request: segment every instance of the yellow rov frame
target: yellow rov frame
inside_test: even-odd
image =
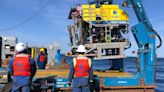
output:
[[[74,8],[73,8],[70,10],[69,19],[74,19],[75,23],[74,25],[69,25],[68,28],[70,35],[70,43],[72,46],[75,42],[76,45],[80,44],[84,44],[87,49],[88,47],[88,51],[86,53],[87,56],[90,56],[94,58],[95,59],[118,59],[123,58],[125,57],[124,52],[126,46],[128,46],[130,47],[129,43],[127,39],[123,40],[116,40],[112,42],[112,39],[115,39],[116,36],[112,38],[112,32],[114,35],[114,30],[117,28],[121,29],[120,30],[128,33],[129,19],[129,17],[127,13],[123,10],[119,8],[119,5],[108,4],[104,4],[98,7],[97,6],[96,4],[82,4],[82,5],[77,7],[76,9]],[[96,42],[93,42],[95,34],[92,33],[84,36],[84,34],[87,34],[93,31],[93,29],[97,30],[98,28],[102,29],[96,32],[98,33],[96,34],[98,37],[98,34],[102,34],[101,37],[97,38],[100,41]],[[106,50],[115,51],[112,49],[118,49],[116,50],[115,50],[116,54],[108,54],[108,52],[106,52]],[[105,41],[101,41],[101,42],[99,38],[105,38]],[[75,20],[79,20],[78,23],[76,23],[77,21]]]
[[[122,24],[129,24],[129,18],[127,13],[121,9],[120,10],[119,5],[109,5],[105,4],[97,8],[96,9],[96,5],[94,4],[90,5],[82,5],[82,16],[84,21],[88,22],[93,21],[91,22],[96,21],[97,21],[96,17],[100,17],[101,19],[101,21],[108,21],[108,23],[115,24],[115,23]]]

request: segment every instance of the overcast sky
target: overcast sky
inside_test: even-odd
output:
[[[54,42],[58,42],[60,43],[60,47],[62,52],[66,52],[69,51],[69,45],[68,47],[69,39],[69,35],[67,29],[67,25],[72,23],[72,21],[67,19],[68,18],[68,14],[71,6],[75,6],[80,3],[87,3],[88,0],[0,0],[0,35],[3,36],[16,36],[20,42],[27,42],[30,44],[34,45],[47,46],[54,43]],[[163,0],[158,0],[158,2],[155,0],[142,0],[147,14],[153,26],[161,36],[164,41],[164,4]],[[120,7],[124,10],[129,14],[130,18],[130,26],[131,26],[138,23],[137,19],[131,6],[127,8]],[[132,47],[128,50],[126,52],[127,56],[129,56],[134,55],[130,52],[137,50],[137,46],[131,33],[130,32],[129,37],[129,38],[132,43]],[[157,50],[157,53],[159,57],[164,57],[163,53],[164,51],[164,46],[161,47],[161,48]],[[115,5],[116,4],[121,4],[123,0],[114,0]],[[24,23],[20,25],[10,29],[11,30],[4,30],[21,23],[23,22]],[[28,21],[24,22],[24,21],[28,19],[30,19]]]

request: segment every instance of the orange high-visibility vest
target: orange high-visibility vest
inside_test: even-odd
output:
[[[46,58],[46,56],[42,54],[40,54],[40,59],[39,57],[40,62],[45,62]]]
[[[74,64],[76,61],[76,65],[74,67],[74,76],[77,77],[85,77],[89,76],[89,70],[90,66],[89,65],[88,58],[86,57],[77,57],[75,62],[74,60]]]
[[[30,60],[30,55],[23,54],[20,54],[16,55],[13,65],[14,75],[15,76],[30,76],[31,74]]]

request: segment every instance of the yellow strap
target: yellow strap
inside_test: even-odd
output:
[[[88,63],[90,68],[91,67],[91,63],[92,63],[90,58],[89,60],[88,58]]]
[[[75,68],[77,62],[75,57],[74,59],[73,57],[73,64]]]

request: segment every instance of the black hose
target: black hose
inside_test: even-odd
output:
[[[157,32],[157,31],[153,29],[154,34],[155,33],[158,38],[160,42],[159,45],[155,48],[157,49],[161,47],[162,45],[162,40],[160,36]]]
[[[146,23],[145,23],[147,27],[155,33],[158,38],[160,43],[158,44],[160,45],[156,46],[156,49],[160,48],[162,45],[162,40],[160,36],[157,32],[157,31],[152,28]]]

